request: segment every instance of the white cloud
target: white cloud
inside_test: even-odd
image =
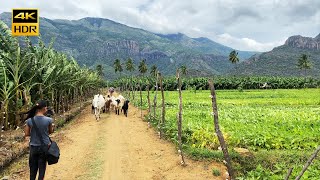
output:
[[[218,42],[234,48],[237,49],[252,51],[260,51],[258,52],[269,51],[271,50],[275,47],[284,44],[285,40],[285,39],[275,42],[270,42],[264,43],[258,42],[253,39],[247,38],[239,38],[231,36],[230,34],[224,33],[225,34],[218,35],[217,40]]]
[[[26,7],[34,7],[40,9],[40,15],[48,18],[61,19],[78,19],[89,16],[107,18],[121,23],[159,33],[174,33],[181,32],[193,37],[205,36],[231,47],[242,50],[253,50],[266,51],[284,42],[289,36],[299,34],[305,36],[315,36],[319,34],[320,26],[320,0],[246,0],[142,0],[56,0],[52,1],[36,0],[11,0],[3,1],[0,7],[0,11],[11,11],[11,8]]]

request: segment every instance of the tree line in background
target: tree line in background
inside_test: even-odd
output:
[[[312,68],[312,63],[309,56],[306,54],[302,54],[297,61],[297,67],[304,72],[304,77],[277,77],[267,76],[263,77],[245,76],[214,76],[215,84],[215,89],[259,89],[263,88],[282,89],[307,88],[315,88],[320,87],[320,78],[307,77],[307,70]],[[133,60],[130,57],[125,63],[121,63],[121,59],[116,59],[114,62],[115,73],[119,73],[120,77],[111,83],[111,86],[119,87],[125,89],[130,85],[132,92],[141,86],[142,91],[147,90],[151,84],[156,84],[156,79],[158,68],[153,64],[150,69],[150,76],[144,76],[147,72],[146,60],[141,60],[138,69],[140,77],[133,77],[136,71]],[[182,90],[210,90],[206,77],[187,77],[189,78],[182,82]],[[172,76],[170,77],[166,77],[163,81],[164,90],[175,90],[178,88],[178,84],[175,78],[177,78]],[[239,61],[238,54],[239,53],[234,50],[229,53],[229,61],[236,66]],[[187,67],[184,65],[180,67],[181,72],[187,76],[188,71]],[[130,73],[130,77],[122,77],[121,73],[125,70]],[[99,69],[103,75],[101,65],[98,65]]]
[[[261,89],[265,88],[280,89],[288,89],[311,88],[315,88],[320,87],[320,79],[313,78],[309,77],[308,78],[298,77],[245,77],[223,76],[216,76],[212,78],[215,80],[215,89],[240,89],[238,90],[246,89]],[[198,90],[209,90],[209,86],[207,82],[208,78],[200,77],[187,77],[182,83],[182,90],[191,90],[196,92]],[[150,77],[145,77],[143,78],[139,77],[135,77],[131,79],[134,85],[141,81],[142,90],[147,90],[148,84],[155,84],[155,79]],[[167,77],[163,79],[163,86],[164,90],[173,91],[177,89],[178,85],[174,77]],[[123,77],[112,82],[111,85],[117,87],[125,87],[127,82],[127,78]],[[263,85],[266,83],[269,85],[265,87]]]
[[[37,45],[32,44],[29,38],[21,39],[12,36],[9,28],[0,20],[0,106],[1,111],[0,118],[0,126],[2,130],[6,130],[10,128],[15,128],[23,122],[25,114],[31,107],[36,100],[43,99],[47,100],[55,112],[60,113],[64,112],[69,109],[72,104],[83,101],[88,97],[92,95],[93,91],[104,85],[104,81],[98,73],[85,67],[80,67],[75,59],[71,58],[64,54],[59,52],[52,48],[54,40],[46,47],[40,36]]]

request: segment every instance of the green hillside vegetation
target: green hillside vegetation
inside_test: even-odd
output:
[[[240,60],[236,65],[232,65],[229,60],[229,53],[234,49],[222,45],[204,37],[196,38],[191,38],[181,33],[164,35],[162,34],[156,34],[142,29],[134,28],[107,19],[97,18],[85,18],[78,20],[52,20],[45,18],[40,18],[42,40],[47,44],[55,37],[55,43],[54,48],[67,54],[75,58],[80,65],[85,65],[93,68],[97,65],[101,64],[104,70],[104,74],[107,79],[114,79],[119,76],[114,73],[113,66],[114,59],[120,59],[123,64],[128,58],[132,58],[136,66],[141,59],[145,59],[148,66],[156,65],[161,72],[165,75],[171,75],[175,74],[175,70],[183,65],[187,65],[191,76],[201,76],[222,75],[226,74],[233,75],[277,76],[303,76],[305,73],[297,67],[299,57],[303,54],[309,55],[313,66],[307,70],[307,76],[319,77],[320,71],[320,53],[319,49],[310,49],[308,42],[311,39],[300,36],[293,36],[287,44],[273,49],[272,51],[254,55],[256,52],[236,51]],[[1,13],[0,19],[11,27],[11,13]],[[312,39],[311,45],[319,41],[319,36]],[[36,43],[37,38],[31,38],[32,43]],[[307,48],[302,47],[306,41]],[[125,71],[123,75],[128,74]]]
[[[307,76],[320,77],[320,50],[315,50],[305,49],[287,46],[286,44],[282,46],[278,47],[269,52],[264,53],[252,57],[247,61],[239,64],[228,74],[237,75],[242,75],[277,76],[304,76],[304,70],[299,69],[298,64],[298,60],[301,56],[303,54],[310,56],[309,59],[312,64],[312,68],[307,70]]]
[[[40,32],[45,43],[49,43],[53,37],[56,43],[53,48],[67,53],[76,59],[80,65],[85,65],[93,67],[99,64],[103,64],[105,77],[109,79],[113,79],[117,77],[111,68],[114,60],[118,58],[123,61],[132,58],[137,66],[140,59],[145,59],[148,65],[156,65],[165,75],[174,74],[176,67],[186,64],[191,65],[194,75],[206,76],[216,74],[224,74],[232,67],[227,60],[228,53],[233,49],[211,41],[206,38],[196,38],[194,39],[182,34],[174,35],[159,35],[140,29],[127,26],[107,19],[97,18],[85,18],[78,20],[52,20],[45,18],[40,18]],[[1,13],[0,18],[4,22],[11,27],[11,13]],[[249,58],[255,52],[240,52],[239,55],[241,59]],[[37,39],[31,39],[34,43]]]

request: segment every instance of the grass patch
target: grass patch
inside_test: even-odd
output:
[[[212,171],[213,176],[220,176],[221,175],[220,170],[213,168]]]

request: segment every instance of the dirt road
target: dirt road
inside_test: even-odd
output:
[[[61,151],[61,158],[58,164],[48,167],[45,179],[56,180],[87,179],[98,180],[102,179],[111,180],[116,180],[167,179],[181,179],[185,180],[204,179],[224,179],[225,172],[225,168],[218,164],[191,161],[187,158],[187,167],[180,167],[180,159],[173,144],[164,140],[160,140],[153,128],[148,128],[147,123],[140,120],[140,110],[130,106],[128,118],[123,115],[107,114],[103,114],[100,121],[96,121],[88,107],[73,124],[57,133],[60,140],[59,143]],[[219,169],[222,176],[218,177],[212,176],[212,168]],[[28,173],[26,173],[24,178],[28,178]]]

